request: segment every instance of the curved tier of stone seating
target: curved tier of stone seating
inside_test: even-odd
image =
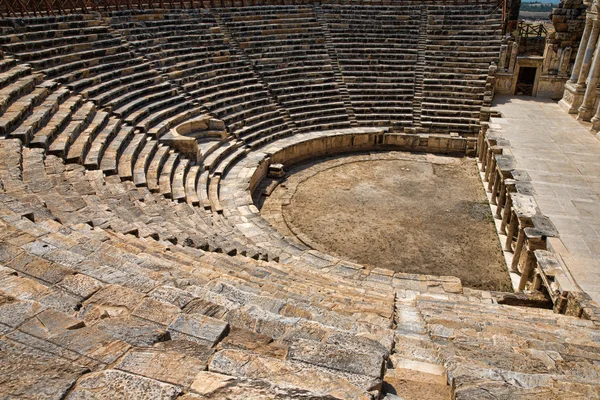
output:
[[[349,93],[353,111],[359,124],[365,126],[381,125],[385,126],[408,127],[412,126],[412,117],[415,71],[417,60],[419,28],[419,15],[423,9],[414,6],[394,7],[322,5],[323,16],[328,26],[343,78]]]
[[[129,42],[120,33],[116,32],[101,19],[92,15],[75,15],[66,20],[62,17],[28,19],[27,24],[22,25],[19,20],[2,20],[8,27],[0,38],[2,50],[12,54],[22,63],[27,63],[86,99],[90,99],[96,106],[111,113],[127,124],[149,133],[156,137],[175,124],[200,112],[196,104],[186,98],[169,82],[164,79],[153,63],[144,58],[136,48],[136,43]],[[66,152],[69,142],[78,132],[66,133],[53,151],[57,153]],[[70,108],[77,108],[78,102],[66,103],[57,113],[66,116]],[[40,145],[47,145],[48,135],[43,132],[41,138],[33,140]],[[82,110],[80,117],[86,116]]]
[[[295,92],[294,82],[310,76],[328,86],[330,69],[317,70],[318,61],[333,54],[321,44],[333,42],[319,33],[324,19],[315,7],[267,7],[256,9],[205,11],[145,11],[108,13],[105,20],[94,14],[0,21],[2,49],[16,57],[0,59],[0,369],[0,393],[23,398],[111,398],[155,396],[165,398],[315,398],[376,399],[383,393],[397,393],[408,399],[422,398],[423,385],[439,389],[440,399],[478,397],[482,392],[510,396],[548,390],[557,397],[600,397],[597,379],[598,347],[595,306],[579,313],[592,321],[554,314],[549,310],[527,311],[497,304],[505,295],[464,289],[457,278],[411,275],[364,267],[311,250],[275,232],[252,205],[251,191],[273,162],[291,162],[331,152],[379,147],[421,151],[466,151],[472,141],[447,136],[392,134],[379,127],[325,131],[321,108],[334,117],[341,102],[339,126],[349,127],[351,111],[337,75],[334,79],[335,102],[320,92]],[[172,129],[205,113],[215,118],[214,125],[226,133],[204,146]],[[297,63],[278,75],[276,64],[263,68],[252,49],[277,40],[303,45],[264,48]],[[264,42],[255,35],[244,46],[242,27],[236,20],[252,21],[251,32],[268,32]],[[494,345],[492,357],[481,349]],[[436,314],[443,309],[453,316]]]
[[[2,350],[4,375],[13,379],[4,392],[38,395],[41,387],[48,391],[44,398],[99,396],[110,399],[125,391],[137,396],[165,389],[167,399],[186,392],[222,396],[219,381],[248,396],[256,390],[260,397],[303,391],[307,396],[351,399],[376,397],[382,388],[398,393],[408,389],[416,399],[423,383],[444,389],[447,378],[457,399],[491,392],[514,397],[548,389],[556,399],[562,396],[598,397],[599,391],[595,361],[600,351],[595,323],[555,314],[548,310],[532,310],[498,305],[489,293],[462,289],[457,279],[360,271],[346,265],[346,278],[337,269],[316,271],[289,264],[269,263],[201,251],[150,238],[140,238],[83,223],[68,226],[55,220],[54,212],[35,198],[56,181],[42,174],[65,164],[53,155],[55,167],[42,166],[40,149],[22,148],[19,141],[2,139],[0,143],[1,216],[0,259]],[[22,152],[22,159],[11,153]]]
[[[248,142],[267,136],[291,134],[291,130],[274,103],[269,97],[266,89],[256,78],[251,66],[231,45],[220,29],[212,13],[201,11],[176,11],[160,12],[152,11],[116,12],[111,14],[110,26],[117,31],[159,70],[161,74],[200,104],[203,111],[221,119],[228,127],[230,132]],[[163,132],[182,120],[178,120],[167,126],[161,126]]]
[[[331,63],[326,46],[326,40],[312,7],[274,6],[261,8],[261,12],[258,16],[254,7],[220,10],[220,15],[226,28],[247,56],[266,85],[271,96],[284,107],[300,132],[318,129],[327,129],[350,126],[348,116]]]
[[[450,131],[474,135],[478,134],[481,109],[484,105],[484,97],[486,90],[486,80],[490,63],[497,60],[501,32],[499,11],[494,5],[466,6],[432,6],[427,6],[428,18],[426,46],[424,50],[425,61],[421,118],[421,125],[433,132],[446,132]]]

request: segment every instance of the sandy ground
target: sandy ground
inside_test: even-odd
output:
[[[490,290],[511,291],[508,275],[485,194],[477,173],[475,161],[470,159],[397,153],[400,157],[351,156],[335,159],[297,168],[302,177],[294,187],[295,192],[285,194],[289,187],[285,183],[277,188],[271,197],[275,199],[291,195],[291,201],[279,204],[283,220],[288,227],[309,237],[312,245],[321,251],[358,262],[372,268],[379,267],[410,273],[458,276],[465,286]],[[263,206],[269,208],[270,198],[266,198]],[[285,234],[290,234],[290,229],[280,229]]]

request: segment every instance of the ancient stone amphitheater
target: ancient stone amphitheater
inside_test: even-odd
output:
[[[531,186],[504,152],[506,141],[489,121],[495,65],[500,50],[502,10],[495,1],[475,0],[460,4],[429,2],[366,4],[233,5],[205,8],[195,7],[104,9],[2,18],[0,26],[0,398],[39,399],[177,398],[186,399],[534,399],[587,399],[600,397],[600,338],[598,305],[570,284],[545,240],[554,234],[552,225],[531,202]],[[512,268],[521,275],[517,294],[465,288],[457,277],[412,274],[365,266],[313,249],[295,238],[283,235],[262,217],[252,195],[267,175],[276,177],[301,161],[340,153],[383,151],[477,155],[507,252],[513,253]]]

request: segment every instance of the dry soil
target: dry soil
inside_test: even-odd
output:
[[[298,184],[288,205],[282,207],[283,220],[294,232],[302,232],[318,250],[352,260],[371,268],[378,267],[410,273],[458,276],[465,286],[482,289],[510,291],[509,278],[493,223],[493,218],[473,159],[399,153],[399,159],[380,159],[376,157],[348,156],[340,166],[340,158],[324,161],[332,166],[320,163],[296,168],[307,178]],[[286,184],[275,190],[286,191]],[[317,173],[310,174],[312,167]]]

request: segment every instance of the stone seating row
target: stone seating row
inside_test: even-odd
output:
[[[30,167],[34,169],[39,165],[36,163],[25,161],[23,164],[23,171],[21,174],[24,180],[24,184],[36,187],[36,183],[41,183],[51,175],[45,176],[45,174],[34,173],[33,170],[28,170]],[[53,175],[58,174],[58,176],[62,175],[64,179],[55,179],[55,182],[63,182],[59,185],[63,185],[69,182],[69,174],[64,174],[69,170],[60,171],[59,167],[61,163],[59,159],[55,158],[52,158],[46,162],[46,173]],[[37,161],[42,159],[38,156],[42,153],[38,151],[32,150],[34,151],[26,151],[23,156],[25,160],[30,160],[34,157]],[[62,190],[59,186],[55,185],[56,190]],[[38,192],[38,196],[47,194],[44,193]],[[85,191],[90,192],[89,188]],[[383,324],[386,325],[390,323],[388,322]],[[12,160],[17,159],[14,156]],[[50,165],[54,166],[50,169]],[[79,189],[83,189],[82,185]]]
[[[494,44],[498,39],[498,32],[495,28],[497,17],[497,10],[483,6],[468,10],[462,7],[446,11],[435,6],[427,7],[428,13],[427,37],[424,53],[425,65],[423,83],[423,99],[421,117],[423,125],[434,131],[441,132],[449,125],[452,130],[472,136],[478,132],[477,126],[481,116],[481,108],[484,104],[488,72],[484,71],[497,57],[497,51],[494,53]],[[489,38],[490,42],[481,41],[481,36]]]
[[[33,146],[41,147],[50,154],[55,154],[72,162],[77,162],[93,169],[98,168],[107,174],[119,172],[120,179],[132,179],[136,185],[146,185],[145,173],[150,164],[156,145],[156,140],[146,140],[144,134],[134,134],[132,126],[121,126],[121,121],[110,118],[105,111],[97,112],[92,102],[83,102],[80,96],[68,97],[68,90],[61,88],[48,97],[56,97],[51,104],[53,115],[47,113],[38,118],[36,111],[29,115],[39,121],[35,124],[30,124],[28,119],[27,131],[21,134],[21,126],[8,134],[26,140]],[[164,116],[159,118],[164,123]]]
[[[370,122],[374,125],[410,124],[412,117],[412,98],[414,94],[414,70],[417,59],[418,18],[402,19],[411,15],[417,15],[419,10],[398,9],[396,15],[379,14],[366,7],[352,10],[348,7],[325,5],[323,8],[324,18],[328,25],[342,74],[347,87],[353,111],[359,125],[364,125]],[[369,66],[363,70],[364,65]]]
[[[324,45],[325,41],[315,15],[311,9],[298,8],[282,17],[278,15],[261,19],[254,17],[245,24],[239,13],[232,11],[221,14],[227,28],[239,43],[240,47],[254,63],[255,68],[277,100],[287,111],[296,125],[316,129],[324,124],[341,123],[348,120],[345,108],[336,108],[336,104],[343,103],[337,88],[336,79],[330,66],[329,56]],[[306,93],[321,106],[301,109],[302,100],[306,101]],[[289,108],[288,102],[293,102],[295,108]],[[307,68],[311,71],[310,75],[303,74]],[[293,67],[289,64],[291,60],[297,62]],[[297,73],[298,67],[305,69],[301,73]],[[274,55],[285,58],[280,62]],[[277,24],[277,31],[270,28]],[[324,61],[325,69],[321,67]],[[306,82],[309,76],[311,81]],[[306,15],[310,15],[307,21]],[[321,95],[327,93],[325,97]]]
[[[232,287],[225,275],[221,281],[208,282],[198,273],[177,272],[178,262],[163,260],[149,253],[160,250],[160,246],[146,249],[147,253],[139,252],[144,244],[125,238],[116,241],[113,235],[97,230],[67,231],[59,224],[46,223],[43,228],[20,223],[21,229],[3,223],[7,229],[3,229],[3,234],[21,234],[24,251],[18,246],[5,245],[3,262],[10,265],[2,269],[4,315],[12,315],[14,309],[31,310],[19,318],[1,321],[11,328],[7,340],[22,349],[35,343],[44,343],[42,354],[47,363],[64,366],[69,359],[73,366],[66,377],[54,378],[56,382],[71,378],[70,385],[87,370],[83,366],[97,372],[83,377],[83,381],[111,372],[107,365],[120,357],[125,357],[113,372],[117,374],[140,373],[139,362],[150,354],[156,361],[162,357],[185,357],[185,375],[191,371],[193,376],[207,368],[209,356],[221,352],[229,357],[228,366],[236,354],[267,362],[274,362],[273,369],[298,362],[309,370],[319,371],[319,379],[334,379],[339,384],[330,390],[339,391],[342,377],[337,366],[328,372],[326,365],[298,347],[300,342],[290,340],[299,318],[280,317],[277,325],[287,331],[259,328],[258,322],[271,317],[276,309],[260,302],[269,298],[249,287],[244,291],[239,283]],[[150,279],[144,277],[152,274],[152,269],[133,266],[136,259],[152,268],[152,264],[166,268],[177,274],[183,273],[205,289],[194,294],[172,286],[156,274]],[[337,351],[349,352],[353,334],[312,321],[308,324],[323,331],[319,339],[310,338],[308,343],[321,344],[330,349],[343,338],[346,344]],[[244,336],[250,343],[261,337],[268,343],[273,335],[281,344],[272,344],[267,352],[253,352],[249,349],[233,350],[216,346],[238,337],[237,342]],[[373,341],[370,350],[366,339],[357,340],[354,358],[376,348],[382,363],[387,355],[384,346]],[[101,255],[105,266],[95,271],[83,268],[75,261]],[[189,388],[190,382],[187,377],[182,381],[164,376],[168,371],[159,366],[157,371],[144,374]],[[355,381],[346,385],[348,389],[369,391],[368,379],[361,379],[361,374],[351,373]],[[110,268],[138,273],[137,279],[127,282],[113,273],[114,278],[110,278]],[[381,366],[366,373],[371,378],[380,379]],[[205,353],[203,366],[189,356]],[[71,252],[68,244],[86,246],[84,251]],[[214,368],[220,372],[236,375],[233,370]],[[245,308],[255,301],[254,314]],[[180,261],[193,258],[179,252]],[[36,323],[27,322],[28,317],[37,316]],[[47,324],[45,330],[36,325],[37,321]],[[248,325],[248,319],[241,316],[253,318],[255,325]],[[25,262],[19,251],[30,257]],[[30,234],[27,242],[25,232],[34,232],[36,236]],[[76,386],[74,393],[86,391]],[[29,275],[42,278],[36,282]],[[290,346],[289,358],[284,356]],[[97,352],[106,345],[103,354]],[[253,375],[252,370],[241,375]],[[118,314],[109,311],[119,308]],[[131,261],[124,261],[119,257],[126,257]],[[135,328],[137,335],[130,335]],[[37,270],[31,267],[37,262]],[[53,269],[54,275],[47,274]]]

